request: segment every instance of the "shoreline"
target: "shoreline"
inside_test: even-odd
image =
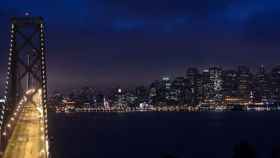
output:
[[[275,108],[271,108],[263,107],[264,108],[259,108],[233,109],[207,109],[193,108],[189,109],[185,108],[165,108],[145,109],[108,109],[88,108],[80,108],[68,110],[63,110],[65,111],[59,110],[61,111],[56,110],[55,112],[56,114],[63,113],[134,113],[153,112],[160,112],[164,113],[169,112],[176,112],[181,113],[186,112],[184,113],[194,112],[198,112],[196,113],[203,112],[218,112],[216,113],[225,112],[279,112],[280,110],[280,108],[279,107]]]

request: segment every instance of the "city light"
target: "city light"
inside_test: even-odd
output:
[[[26,91],[26,95],[29,95],[35,92],[35,89],[30,89]]]
[[[0,103],[5,103],[5,99],[0,99]]]
[[[19,121],[25,117],[27,117],[24,119],[38,119],[38,123],[35,123],[32,128],[33,129],[28,132],[31,132],[30,135],[32,134],[34,138],[31,139],[35,139],[34,134],[37,134],[43,145],[41,150],[40,153],[41,156],[46,155],[47,157],[48,153],[49,152],[46,152],[48,148],[46,142],[46,137],[44,127],[44,122],[47,123],[47,122],[48,121],[43,119],[44,115],[42,105],[42,90],[40,89],[37,90],[37,93],[35,89],[30,89],[24,94],[29,95],[33,95],[32,99],[36,104],[36,106],[30,104],[28,99],[23,99],[20,101],[23,106],[23,108],[26,108],[23,113],[27,113],[27,108],[29,112],[30,111],[28,115],[22,115],[22,111],[21,113],[18,113],[21,106],[18,105],[16,109],[17,112],[14,112],[13,115],[22,118],[16,121],[16,117],[11,117],[11,121],[18,123],[18,121]],[[36,132],[35,127],[39,129],[40,132],[38,133],[33,133]],[[11,128],[11,123],[7,124],[7,128]],[[25,124],[29,124],[32,122],[25,122]],[[33,147],[37,146],[37,144],[33,144]],[[3,135],[6,135],[6,133],[3,133]],[[32,110],[32,111],[29,110],[33,109]],[[17,126],[17,124],[14,125]],[[35,116],[37,117],[32,117]],[[10,140],[13,141],[15,140]]]
[[[136,18],[147,18],[142,21],[156,21],[150,25],[134,28],[133,17],[116,17],[125,21],[132,29],[125,28],[116,32],[115,26],[103,37],[120,35],[122,42],[115,42],[111,39],[105,40],[94,40],[101,43],[92,46],[97,46],[94,51],[85,46],[86,41],[79,41],[77,37],[71,38],[77,46],[83,48],[79,51],[67,45],[55,61],[47,61],[48,40],[45,34],[47,28],[42,17],[31,17],[29,12],[23,12],[22,17],[14,17],[10,20],[11,24],[6,32],[11,37],[5,42],[11,42],[7,46],[8,69],[6,78],[2,76],[5,87],[5,94],[4,99],[0,99],[1,109],[0,130],[5,137],[1,137],[0,144],[3,149],[0,153],[1,158],[7,153],[8,157],[20,157],[27,153],[32,157],[49,158],[49,143],[48,127],[50,127],[48,117],[49,112],[64,113],[72,117],[71,113],[80,113],[84,112],[93,113],[151,113],[164,112],[168,113],[187,112],[191,113],[207,111],[214,123],[207,121],[206,124],[218,124],[219,119],[212,117],[212,113],[225,113],[229,111],[253,111],[257,112],[280,111],[280,65],[273,67],[274,63],[263,60],[258,60],[272,68],[267,69],[262,65],[253,69],[248,65],[253,63],[257,57],[267,57],[258,53],[262,51],[272,54],[276,52],[278,47],[268,48],[275,43],[271,37],[262,36],[267,31],[271,31],[266,27],[257,27],[257,22],[263,25],[275,26],[266,21],[259,20],[255,14],[264,14],[266,10],[271,10],[276,8],[265,9],[259,4],[249,5],[236,3],[232,4],[206,7],[199,4],[197,14],[190,4],[181,2],[191,8],[182,9],[182,5],[168,6],[169,4],[156,3],[158,8],[153,7],[156,12],[168,7],[168,11],[160,12],[153,16],[165,15],[162,17],[148,17],[150,13],[144,15],[140,9],[150,5],[137,6],[136,10],[128,4],[122,8],[131,8],[124,11],[133,10],[132,16],[139,10]],[[55,64],[65,62],[65,72],[51,72],[53,81],[59,79],[64,87],[55,87],[47,84],[48,63]],[[96,39],[108,28],[108,17],[103,16],[100,22],[107,23],[89,22],[85,24],[99,24],[95,28],[97,33]],[[63,57],[72,58],[75,50],[80,57],[85,52],[90,55],[86,62],[77,58],[71,62],[59,61]],[[71,83],[88,86],[80,89],[58,92],[54,95],[49,95],[48,86],[52,89],[69,89],[76,86]],[[82,66],[81,74],[89,75],[90,79],[82,79],[74,75],[68,79],[67,72],[78,71],[80,62]],[[105,52],[116,51],[117,55],[111,54],[112,61],[103,61],[107,57],[96,59],[101,54],[100,50]],[[215,63],[219,60],[225,65],[202,65],[198,67],[186,67],[193,64],[198,65],[198,60],[203,60],[202,63]],[[126,40],[135,34],[151,33],[147,36],[148,42],[145,38]],[[99,64],[114,64],[110,71],[103,72],[104,66]],[[186,126],[190,122],[201,122],[194,119],[189,119],[185,122],[179,122],[181,126]],[[191,17],[189,23],[177,18],[183,15]],[[234,66],[230,64],[232,59],[239,60],[232,63],[249,63],[246,65]],[[73,20],[69,24],[82,21],[69,18],[62,18],[58,16],[60,20]],[[250,16],[242,17],[236,12],[241,11],[245,13],[249,12]],[[134,67],[146,73],[142,75],[132,71]],[[174,31],[174,35],[166,35],[166,26],[170,27],[170,34]],[[149,54],[141,56],[137,53],[142,52],[145,48]],[[262,40],[254,39],[256,33],[260,33]],[[60,42],[66,42],[63,38],[49,41]],[[89,66],[89,62],[99,65],[99,67]],[[96,75],[101,72],[105,74],[98,79]],[[130,78],[120,83],[116,83],[122,78]],[[101,87],[103,82],[112,87]],[[63,46],[63,43],[56,43],[52,46]],[[188,127],[191,134],[197,130]],[[84,35],[84,33],[74,33],[68,35]],[[248,32],[244,36],[240,36],[241,32]],[[256,56],[252,54],[242,57],[252,51]],[[152,78],[155,80],[143,81],[148,78]],[[103,124],[107,121],[101,120],[99,124]],[[272,62],[277,62],[276,55]],[[120,75],[115,78],[109,75]],[[138,60],[145,61],[142,65]],[[46,9],[36,9],[41,12]],[[165,14],[172,12],[172,16]],[[109,21],[115,19],[110,16]],[[226,56],[227,51],[232,54]],[[209,57],[210,61],[203,61]],[[167,121],[166,125],[173,122]],[[62,29],[59,25],[56,29]],[[137,52],[135,56],[130,54]],[[54,69],[58,65],[52,65]],[[7,10],[14,7],[9,6]],[[111,9],[109,14],[115,10]],[[93,51],[98,53],[87,53]],[[117,54],[124,51],[122,55]],[[160,59],[166,60],[162,63]],[[89,87],[96,84],[96,87]],[[234,38],[230,36],[234,33]],[[60,33],[57,37],[64,34]],[[158,39],[154,41],[150,39]]]

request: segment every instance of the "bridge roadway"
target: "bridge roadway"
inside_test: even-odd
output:
[[[27,103],[24,108],[20,115],[8,144],[8,145],[4,153],[4,154],[3,158],[47,158],[46,153],[44,150],[45,145],[43,129],[43,123],[41,120],[40,116],[41,116],[40,112],[35,105],[31,104],[32,103]]]

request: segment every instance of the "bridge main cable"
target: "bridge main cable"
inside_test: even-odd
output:
[[[27,111],[25,106],[32,104],[31,109],[37,106],[41,109],[42,117],[42,127],[44,144],[44,150],[46,153],[46,157],[49,157],[48,127],[47,95],[47,83],[46,60],[45,33],[44,21],[42,17],[37,17],[26,16],[22,17],[15,17],[11,18],[11,28],[10,45],[8,63],[8,69],[5,87],[5,104],[1,106],[0,119],[0,149],[1,153],[0,156],[3,155],[6,149],[9,144],[9,140],[14,136],[13,132],[16,130],[17,124],[22,121]],[[33,95],[40,91],[40,101],[35,104],[33,100]],[[30,95],[25,93],[32,89],[36,91]],[[28,105],[23,106],[23,102]]]

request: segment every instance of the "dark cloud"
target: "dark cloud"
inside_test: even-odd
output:
[[[2,28],[4,28],[0,30],[0,33],[3,33],[5,30],[4,29],[8,27],[8,22],[10,22],[10,17],[20,15],[20,13],[18,9],[14,8],[1,8],[0,6],[0,20],[2,24],[6,24],[7,25],[2,25]]]
[[[280,29],[279,31],[280,25],[280,21],[278,20],[280,16],[280,10],[273,10],[269,11],[256,14],[250,18],[247,22],[246,28],[244,31],[245,40],[249,40],[254,42],[258,42],[258,44],[263,45],[271,45],[269,46],[278,45],[279,42],[280,44]]]
[[[63,86],[87,84],[99,85],[114,84],[120,83],[125,84],[142,83],[156,78],[162,74],[174,74],[183,75],[187,66],[193,65],[197,66],[202,65],[217,64],[231,66],[238,64],[244,64],[253,65],[261,63],[268,64],[276,64],[280,58],[278,45],[280,36],[279,29],[280,24],[279,19],[280,2],[272,0],[147,0],[98,0],[60,1],[56,0],[40,1],[31,0],[27,1],[18,0],[0,1],[0,18],[2,25],[0,31],[0,69],[2,77],[6,68],[6,55],[8,48],[9,17],[16,15],[22,15],[27,11],[34,15],[39,15],[45,17],[47,29],[48,62],[50,86]]]
[[[175,14],[186,14],[196,16],[203,16],[207,15],[212,12],[215,12],[221,10],[223,10],[234,1],[230,0],[199,0],[195,1],[177,0],[163,0],[159,1],[155,0],[154,1],[146,0],[139,1],[121,0],[117,1],[111,0],[106,0],[104,1],[110,8],[117,9],[121,12],[127,12],[132,14],[130,15],[151,16],[157,16]]]

